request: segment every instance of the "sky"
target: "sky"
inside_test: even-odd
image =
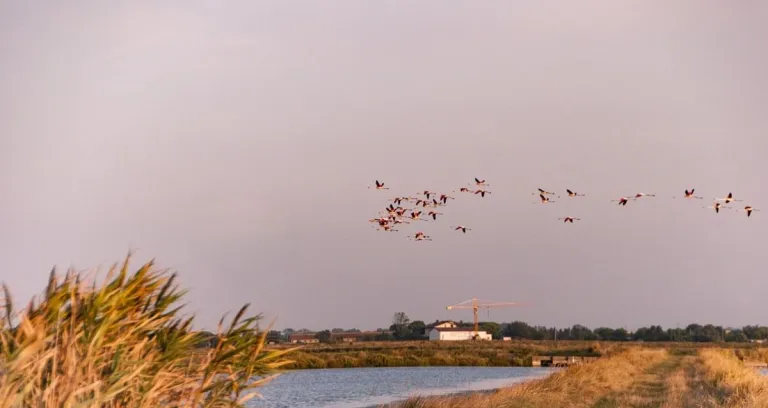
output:
[[[576,2],[403,0],[367,1],[214,0],[25,2],[0,0],[0,275],[22,304],[43,290],[50,268],[103,271],[134,248],[134,266],[155,257],[158,266],[178,272],[199,328],[213,328],[221,315],[247,303],[283,328],[386,328],[400,310],[415,320],[472,320],[472,312],[444,307],[472,298],[523,302],[524,306],[493,309],[483,319],[563,326],[576,324],[633,328],[654,324],[672,327],[696,322],[727,325],[768,324],[768,281],[765,277],[768,192],[764,178],[768,171],[768,47],[768,3],[757,1],[582,1]],[[368,222],[396,196],[413,196],[424,188],[454,194],[439,220],[404,226],[398,233],[378,232]],[[533,205],[538,187],[563,194],[567,187],[588,195]],[[476,178],[487,179],[491,193],[484,198],[451,192]],[[718,214],[702,207],[730,192],[743,201]],[[657,194],[619,207],[609,200],[639,192]],[[706,200],[671,199],[691,187]],[[420,229],[434,240],[416,243],[405,238]],[[746,204],[766,209],[749,217],[735,210]],[[449,228],[459,223],[473,228],[464,235]],[[391,190],[366,189],[378,178]],[[583,218],[572,225],[556,220],[564,215]]]

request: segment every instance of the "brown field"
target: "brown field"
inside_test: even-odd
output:
[[[300,350],[291,354],[292,363],[285,368],[292,369],[341,368],[353,367],[443,366],[530,366],[532,355],[602,356],[630,348],[651,349],[674,349],[676,353],[695,353],[699,349],[713,347],[713,343],[631,342],[589,341],[540,341],[519,340],[505,342],[499,341],[463,342],[401,341],[375,342],[365,342],[346,344],[310,344],[302,346]],[[720,348],[732,349],[738,357],[748,361],[768,362],[768,348],[753,344],[737,343],[721,343],[716,346]],[[268,347],[278,350],[290,347],[286,345],[274,345]]]
[[[761,375],[756,369],[745,366],[739,355],[748,354],[756,358],[766,358],[768,349],[723,347],[681,344],[681,348],[657,346],[639,347],[635,345],[615,349],[609,355],[594,362],[569,368],[544,379],[532,381],[488,394],[477,393],[457,396],[441,397],[413,398],[395,406],[399,408],[411,408],[548,407],[572,407],[615,408],[626,407],[691,408],[728,407],[736,408],[759,407],[768,407],[768,377]]]

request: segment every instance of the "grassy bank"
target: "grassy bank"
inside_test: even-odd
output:
[[[200,334],[191,330],[194,317],[182,316],[180,304],[185,292],[175,284],[175,276],[154,268],[152,263],[145,264],[134,273],[128,272],[129,258],[121,265],[115,265],[100,286],[88,281],[88,276],[72,273],[60,278],[52,271],[47,286],[38,301],[33,300],[23,309],[17,311],[9,289],[5,285],[0,313],[0,407],[60,407],[97,408],[170,407],[239,407],[258,394],[254,391],[266,381],[276,368],[286,363],[282,355],[291,350],[264,350],[266,332],[261,333],[255,328],[260,316],[247,316],[247,304],[228,323],[222,319],[217,336],[217,347],[200,351]]]
[[[768,407],[768,377],[759,374],[757,370],[745,366],[737,354],[733,350],[713,349],[702,350],[699,354],[699,366],[696,373],[703,383],[702,390],[702,401],[706,402],[706,407],[717,407],[721,406],[738,408],[757,407]]]
[[[291,369],[343,368],[360,367],[442,366],[531,366],[531,356],[541,355],[599,356],[616,345],[602,345],[592,342],[561,342],[557,344],[553,342],[443,342],[414,341],[410,342],[396,342],[362,343],[346,345],[327,345],[307,346],[291,355],[293,362],[284,367]]]
[[[497,342],[448,342],[414,341],[366,342],[347,344],[320,344],[306,345],[298,352],[292,353],[291,358],[294,362],[285,367],[289,369],[308,369],[331,368],[423,366],[531,366],[531,356],[546,355],[598,356],[631,348],[655,350],[666,350],[679,355],[695,355],[700,350],[715,347],[732,350],[735,356],[746,361],[768,362],[768,348],[752,344],[736,343],[724,343],[714,346],[710,343],[677,343],[605,342],[583,341],[523,341]],[[272,346],[273,349],[280,350],[288,346]]]
[[[595,407],[599,408],[640,407],[678,408],[689,407],[707,408],[722,407],[736,408],[759,407],[768,407],[768,377],[759,374],[757,370],[745,366],[738,353],[744,351],[730,348],[699,347],[665,348],[661,347],[632,347],[625,349],[617,349],[604,358],[591,363],[566,369],[544,379],[531,381],[523,384],[489,393],[481,393],[442,397],[413,398],[395,405],[399,408],[420,408],[553,407]],[[765,350],[748,349],[755,356],[761,356]]]

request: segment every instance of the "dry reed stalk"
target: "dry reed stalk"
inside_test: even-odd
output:
[[[243,306],[227,327],[220,321],[215,348],[200,353],[201,334],[192,330],[193,317],[181,317],[182,306],[177,305],[186,293],[175,284],[176,275],[154,269],[153,262],[147,263],[132,274],[128,272],[130,253],[121,265],[113,264],[102,286],[97,286],[95,281],[71,270],[62,278],[52,271],[41,301],[36,306],[34,300],[17,315],[8,287],[4,286],[4,309],[0,316],[0,408],[37,406],[71,408],[197,407],[242,406],[249,399],[259,395],[255,390],[269,380],[276,369],[290,362],[283,357],[293,349],[264,351],[267,330],[260,333],[256,327],[261,315],[245,317],[248,305]]]
[[[699,360],[702,367],[704,376],[707,381],[707,393],[722,406],[735,408],[758,407],[768,407],[768,379],[753,368],[745,367],[744,363],[737,358],[733,350],[708,348],[699,351]]]

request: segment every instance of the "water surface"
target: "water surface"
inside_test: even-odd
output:
[[[260,390],[266,400],[253,400],[248,403],[248,407],[261,408],[358,408],[374,406],[401,400],[416,395],[436,395],[467,391],[489,390],[510,385],[531,379],[544,377],[556,371],[556,368],[511,367],[399,367],[395,368],[356,368],[288,371]]]

